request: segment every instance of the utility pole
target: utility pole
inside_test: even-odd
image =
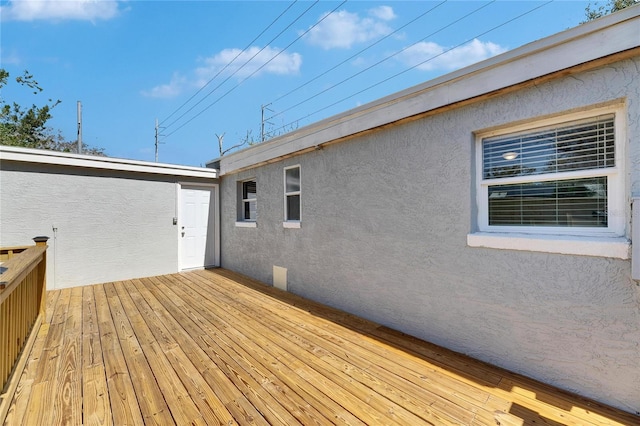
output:
[[[159,146],[160,144],[165,143],[160,141],[160,137],[165,135],[160,134],[160,129],[164,129],[166,127],[163,127],[159,126],[159,123],[157,117],[155,120],[155,162],[158,162],[159,156],[158,158]]]
[[[82,106],[81,101],[77,101],[77,150],[78,154],[82,154],[83,150],[82,141]]]
[[[261,142],[265,142],[265,122],[269,122],[265,120],[265,110],[267,110],[273,112],[273,110],[269,109],[268,106],[272,104],[269,104],[265,105],[261,105]]]
[[[158,153],[159,135],[159,127],[158,120],[156,117],[155,122],[155,162],[158,162]]]

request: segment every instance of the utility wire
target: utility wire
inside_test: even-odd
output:
[[[285,109],[268,118],[272,119],[289,111],[345,83],[377,66],[409,49],[440,32],[450,27],[464,19],[474,14],[497,1],[493,0],[479,7],[454,21],[453,21],[412,44],[401,49],[358,72],[335,84],[330,86],[315,94]]]
[[[252,45],[286,13],[299,0],[295,0],[277,17],[257,36],[228,63],[220,70],[209,80],[201,87],[188,99],[168,116],[159,123],[162,124],[168,120],[200,93],[203,90],[216,78],[232,64],[234,63],[236,59],[249,49]]]
[[[394,31],[388,34],[361,50],[334,66],[311,79],[303,84],[280,96],[268,104],[271,104],[277,102],[313,82],[351,60],[383,41],[420,19],[435,9],[447,2],[449,0],[444,0],[403,25]],[[269,118],[269,119],[273,118],[282,113],[279,113]]]
[[[532,9],[506,21],[463,42],[411,67],[389,77],[365,88],[353,94],[324,107],[316,111],[298,119],[280,128],[285,128],[320,112],[347,100],[403,74],[443,55],[474,40],[516,20],[555,1],[551,0]]]
[[[226,78],[196,103],[179,117],[165,127],[168,128],[177,122],[191,111],[236,74],[265,49],[274,41],[278,38],[296,22],[317,4],[321,0],[317,0],[286,27],[266,44],[264,47],[257,52]],[[220,99],[220,98],[208,106],[167,135],[167,137],[174,133],[181,128],[192,121],[197,117],[207,110]],[[344,0],[343,5],[344,3],[348,0]],[[241,81],[243,82],[247,79]],[[256,74],[254,73],[250,75]]]
[[[309,32],[332,14],[339,8],[345,4],[349,0],[343,0],[341,3],[312,26],[302,33],[295,39],[271,58],[253,72],[238,83],[209,105],[166,136],[171,135],[195,119],[217,103],[258,72],[285,51]],[[318,0],[313,4],[315,5],[320,0]]]

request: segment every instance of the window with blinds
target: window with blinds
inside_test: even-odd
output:
[[[284,169],[285,177],[284,175],[285,205],[285,221],[299,222],[301,218],[301,189],[300,166],[295,166]]]
[[[533,131],[509,134],[482,139],[482,180],[486,187],[488,226],[572,227],[608,228],[609,169],[616,167],[615,120],[614,113]]]
[[[242,220],[247,221],[256,221],[257,215],[257,185],[255,180],[250,180],[242,182]]]

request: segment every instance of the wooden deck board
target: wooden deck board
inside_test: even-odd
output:
[[[216,333],[217,336],[224,335],[228,342],[229,350],[235,351],[239,348],[247,347],[254,351],[259,347],[264,346],[266,341],[275,342],[276,340],[266,327],[256,330],[256,327],[248,327],[243,324],[254,324],[257,318],[246,318],[241,316],[239,312],[234,312],[232,307],[228,305],[224,306],[216,305],[221,309],[217,310],[226,314],[215,316],[210,312],[203,312],[204,322],[207,326],[207,333]],[[255,361],[252,355],[245,353],[245,360],[244,367],[247,371],[251,371],[259,362]],[[306,417],[302,416],[300,420],[305,424],[312,424],[318,422],[322,422],[322,418]],[[188,300],[194,305],[198,304],[199,295],[194,292],[194,298]],[[295,397],[295,391],[291,389],[286,393],[287,397]],[[262,382],[271,384],[267,377],[263,377]],[[305,409],[304,402],[302,406],[296,406],[297,410]],[[222,325],[223,326],[215,329],[214,323]],[[286,402],[283,394],[280,402]],[[267,356],[266,360],[273,359],[273,356]],[[210,299],[206,303],[213,303]],[[284,389],[281,384],[279,389]],[[343,394],[343,398],[348,397]],[[186,281],[182,282],[187,285]],[[189,296],[182,295],[186,298]],[[361,401],[357,402],[362,405]],[[212,298],[216,298],[217,294]]]
[[[96,425],[142,424],[263,425],[387,424],[406,425],[512,425],[627,425],[640,424],[640,418],[469,358],[356,317],[304,299],[225,270],[206,270],[49,292],[46,319],[40,329],[5,424],[10,425],[73,424]]]
[[[91,426],[109,425],[113,423],[111,410],[108,401],[108,388],[101,344],[94,292],[94,287],[89,286],[83,288],[82,323],[83,328],[82,337],[82,377],[81,381],[82,385],[83,419],[84,425]]]
[[[234,420],[229,414],[225,416],[226,410],[211,388],[202,377],[200,373],[174,339],[181,341],[185,338],[183,329],[175,324],[165,323],[156,313],[163,310],[152,302],[152,294],[142,294],[146,289],[135,279],[128,288],[132,300],[137,307],[152,335],[149,342],[157,353],[159,358],[164,358],[168,364],[163,367],[173,379],[179,391],[180,404],[188,405],[190,410],[196,410],[199,416],[205,424],[233,424]]]
[[[127,367],[144,421],[148,424],[170,424],[172,419],[169,409],[150,366],[148,360],[153,354],[145,354],[138,338],[143,332],[136,333],[129,317],[130,312],[124,310],[123,301],[117,293],[113,282],[104,286],[119,342]]]
[[[116,332],[104,286],[93,286],[96,302],[96,310],[100,333],[100,338],[103,355],[105,374],[107,385],[109,402],[114,425],[127,424],[142,424],[142,414],[137,402],[136,395],[122,350]],[[108,404],[105,397],[102,403]]]
[[[267,392],[260,382],[248,373],[255,367],[251,365],[247,366],[242,354],[242,350],[236,351],[232,344],[230,348],[228,338],[221,330],[213,324],[207,324],[207,319],[200,315],[205,308],[198,305],[196,301],[186,300],[189,304],[188,312],[193,321],[188,333],[197,336],[203,350],[209,354],[211,359],[218,367],[234,384],[241,392],[258,410],[268,422],[280,424],[295,424],[299,423],[277,398]],[[163,287],[162,291],[168,298],[171,294],[171,289]],[[186,305],[181,306],[184,314]],[[225,323],[220,322],[224,328]]]
[[[418,413],[424,420],[440,423],[448,422],[459,423],[469,423],[477,410],[477,406],[466,404],[462,406],[454,401],[460,398],[442,383],[431,381],[429,387],[424,386],[425,380],[413,382],[411,377],[414,373],[413,366],[405,366],[397,356],[375,356],[375,352],[363,348],[358,344],[354,344],[353,335],[350,339],[348,334],[353,332],[343,331],[344,338],[339,338],[337,333],[328,333],[318,325],[319,321],[310,316],[301,326],[289,325],[287,318],[272,315],[271,329],[287,341],[293,341],[301,348],[338,370],[388,399],[410,409],[413,413]],[[261,305],[261,301],[250,295],[241,295],[236,293],[233,299],[225,299],[226,305],[221,307],[228,311],[234,303],[239,312],[247,312],[248,308],[257,317],[269,315],[270,311]],[[223,300],[224,294],[214,294],[211,299]],[[488,393],[482,391],[481,402],[486,401]],[[401,419],[404,424],[414,419]],[[302,352],[301,358],[306,359],[308,355]],[[247,318],[240,317],[241,323],[246,322]],[[439,392],[433,392],[429,389],[437,388]],[[428,372],[422,371],[423,377]],[[243,299],[245,303],[237,302]]]
[[[183,328],[184,331],[179,342],[205,380],[214,391],[219,400],[237,422],[241,424],[268,424],[259,411],[248,401],[244,395],[235,385],[232,378],[220,367],[224,363],[214,361],[218,359],[217,353],[207,341],[201,338],[201,334],[198,324],[180,309],[184,302],[176,298],[171,298],[171,293],[164,294],[155,288],[158,284],[159,279],[155,278],[146,282],[147,287],[158,300],[158,308],[168,323],[174,323],[174,329]]]
[[[132,299],[127,289],[136,290],[131,281],[124,283],[114,283],[115,288],[130,321],[133,331],[138,337],[138,341],[157,383],[160,396],[167,405],[173,420],[179,424],[205,424],[202,416],[166,356],[156,341],[144,318],[138,309],[138,305]],[[165,399],[162,395],[168,391],[173,397]],[[164,418],[159,424],[166,424],[167,422]]]
[[[420,403],[416,401],[420,396],[409,394],[392,385],[395,377],[388,376],[379,380],[377,375],[370,374],[367,370],[375,369],[374,362],[360,357],[350,357],[349,353],[358,345],[349,345],[344,341],[342,346],[332,344],[304,329],[296,329],[288,324],[287,320],[277,315],[271,315],[269,323],[265,323],[260,334],[252,336],[251,339],[260,342],[265,339],[265,335],[272,340],[281,339],[295,344],[288,351],[296,354],[299,360],[318,360],[313,365],[314,369],[322,374],[333,382],[350,381],[361,384],[359,388],[352,387],[355,398],[356,411],[362,411],[362,407],[378,407],[372,412],[381,411],[388,413],[389,419],[382,418],[364,419],[370,422],[383,423],[393,420],[401,424],[413,424],[426,420],[416,417],[414,413],[421,410],[433,401],[424,400]],[[215,303],[221,310],[234,314],[234,323],[241,324],[252,323],[262,317],[269,317],[269,313],[254,303],[249,311],[247,305],[237,302],[241,295],[237,294],[231,299],[220,293],[205,295],[200,292],[200,298],[209,298],[208,303]],[[197,292],[197,283],[183,281]],[[389,363],[394,361],[379,358],[379,363]],[[442,418],[434,417],[429,420],[443,422]],[[413,410],[406,410],[403,405],[412,406]],[[370,413],[360,413],[360,415],[370,415]],[[341,355],[332,357],[332,353]]]

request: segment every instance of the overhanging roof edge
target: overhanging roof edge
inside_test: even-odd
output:
[[[536,41],[464,68],[379,99],[361,106],[317,122],[271,140],[208,162],[220,161],[220,176],[312,148],[319,145],[392,123],[414,115],[423,113],[512,86],[555,72],[640,46],[640,4]],[[548,56],[540,60],[543,55]]]
[[[204,168],[161,163],[155,163],[135,160],[131,160],[109,157],[93,156],[17,147],[0,145],[0,161],[10,161],[56,165],[95,169],[144,173],[173,176],[214,179],[218,177],[218,169]]]

